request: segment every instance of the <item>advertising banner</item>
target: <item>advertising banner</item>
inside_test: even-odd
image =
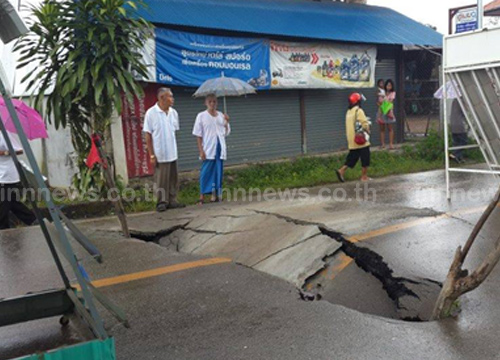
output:
[[[157,82],[172,85],[198,87],[205,81],[212,78],[220,77],[222,72],[226,77],[233,77],[247,82],[258,89],[268,89],[270,85],[269,70],[269,44],[267,40],[216,36],[205,35],[157,28],[155,32],[156,38],[156,54]]]
[[[143,132],[144,119],[146,110],[156,103],[156,91],[158,87],[150,84],[144,90],[144,97],[139,99],[135,97],[133,103],[128,102],[123,96],[122,123],[127,165],[128,177],[133,178],[152,175],[154,171],[149,158]]]
[[[473,31],[478,28],[478,14],[477,7],[471,7],[473,8],[460,9],[455,16],[456,24],[456,33],[460,33],[464,32]]]
[[[271,41],[270,48],[271,88],[275,89],[310,88],[370,88],[375,86],[375,71],[377,51],[376,46],[359,46],[313,43],[309,44]]]

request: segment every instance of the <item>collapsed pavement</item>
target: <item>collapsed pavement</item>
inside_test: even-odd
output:
[[[376,253],[365,250],[371,256],[358,256],[360,249],[356,248],[343,237],[341,241],[325,232],[325,228],[340,229],[337,234],[352,232],[363,222],[363,230],[368,231],[378,228],[380,224],[396,223],[410,219],[441,216],[441,213],[428,209],[416,209],[408,207],[378,205],[374,203],[342,202],[326,202],[314,198],[290,202],[276,201],[246,204],[225,204],[191,209],[187,211],[174,213],[166,218],[161,214],[151,215],[150,219],[131,220],[131,234],[137,239],[154,242],[169,250],[195,255],[228,257],[238,264],[281,278],[297,287],[305,298],[311,298],[310,289],[313,284],[313,299],[322,299],[321,291],[329,284],[318,276],[332,260],[343,254],[352,257],[358,266],[380,283],[395,308],[395,318],[414,321],[428,320],[432,305],[440,289],[440,284],[433,280],[396,278],[387,264]]]
[[[343,201],[320,198],[321,188],[311,189],[309,199],[290,199],[259,202],[229,202],[145,215],[130,218],[130,226],[136,238],[146,241],[153,241],[170,250],[193,255],[227,257],[244,266],[276,276],[294,285],[307,298],[321,299],[368,313],[391,318],[418,321],[428,319],[432,305],[449,266],[447,258],[451,258],[456,247],[464,242],[476,219],[468,215],[456,213],[465,208],[476,208],[487,203],[489,199],[459,200],[449,203],[443,198],[443,172],[433,172],[391,177],[370,182],[369,191],[376,190],[376,201],[357,201],[347,198]],[[366,234],[412,222],[427,224],[425,232],[433,231],[428,243],[418,232],[408,238],[396,230],[389,243],[384,234],[371,241]],[[342,243],[321,233],[320,226],[348,235],[347,240],[362,239],[362,243],[355,243],[356,247],[368,247],[371,251],[367,264],[352,253],[347,254]],[[458,189],[468,189],[473,186],[487,189],[492,179],[461,176],[454,180]],[[386,288],[394,279],[403,279],[403,285],[418,296],[400,296]],[[349,266],[338,276],[326,276],[330,271],[353,261],[358,266]],[[449,236],[438,224],[445,220],[456,228],[456,234]],[[378,264],[390,270],[378,271],[368,265],[378,254],[383,260]],[[330,190],[340,186],[349,195],[355,191],[356,183],[334,185]],[[410,262],[404,261],[408,248],[415,253]],[[433,238],[444,240],[431,246]],[[403,250],[405,257],[397,256]],[[397,252],[391,247],[396,244]]]

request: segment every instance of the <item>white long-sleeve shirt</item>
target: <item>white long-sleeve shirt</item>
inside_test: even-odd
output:
[[[202,138],[202,146],[206,156],[206,159],[211,160],[215,160],[217,145],[217,139],[220,143],[221,147],[221,160],[227,160],[227,151],[225,138],[230,134],[230,125],[226,121],[223,114],[221,112],[217,112],[217,116],[212,116],[207,110],[198,114],[194,125],[192,135]]]

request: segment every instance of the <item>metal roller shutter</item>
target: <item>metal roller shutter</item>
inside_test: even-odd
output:
[[[197,114],[205,109],[204,103],[204,99],[196,99],[191,96],[195,90],[178,89],[172,88],[174,93],[175,101],[174,108],[178,111],[180,122],[180,131],[177,132],[177,142],[179,159],[178,162],[180,170],[191,170],[197,168],[200,162],[198,158],[199,154],[195,137],[192,134],[193,127]]]
[[[231,117],[232,134],[227,138],[228,152],[228,159],[227,164],[235,164],[293,156],[300,154],[301,150],[300,117],[299,96],[297,91],[263,91],[255,95],[250,95],[246,97],[232,98],[227,98],[228,112]],[[205,109],[203,99],[193,99],[191,90],[174,89],[175,101],[174,107],[179,113],[181,128],[177,135],[180,169],[185,170],[195,169],[199,166],[198,153],[195,137],[190,134],[197,114]],[[222,110],[222,99],[219,99],[219,110]]]
[[[307,145],[308,153],[316,153],[329,152],[347,148],[347,142],[345,136],[345,114],[347,110],[348,102],[348,96],[353,92],[358,91],[364,94],[367,99],[364,105],[364,109],[368,117],[370,117],[374,126],[374,130],[372,134],[372,144],[379,144],[380,137],[375,124],[376,116],[376,88],[369,89],[353,89],[331,90],[305,90],[306,127],[307,135]],[[376,79],[386,79],[390,78],[396,81],[396,64],[394,59],[388,60],[378,60],[376,68]]]
[[[300,109],[298,91],[264,91],[255,95],[251,95],[244,98],[228,98],[228,111],[231,117],[232,134],[228,139],[228,163],[240,163],[273,159],[298,155],[301,151]]]

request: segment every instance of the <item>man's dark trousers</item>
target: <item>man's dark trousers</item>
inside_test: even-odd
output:
[[[22,185],[19,183],[7,184],[0,184],[0,229],[6,229],[10,227],[9,215],[11,211],[19,220],[28,225],[32,225],[36,218],[32,211],[21,202],[20,203]]]

